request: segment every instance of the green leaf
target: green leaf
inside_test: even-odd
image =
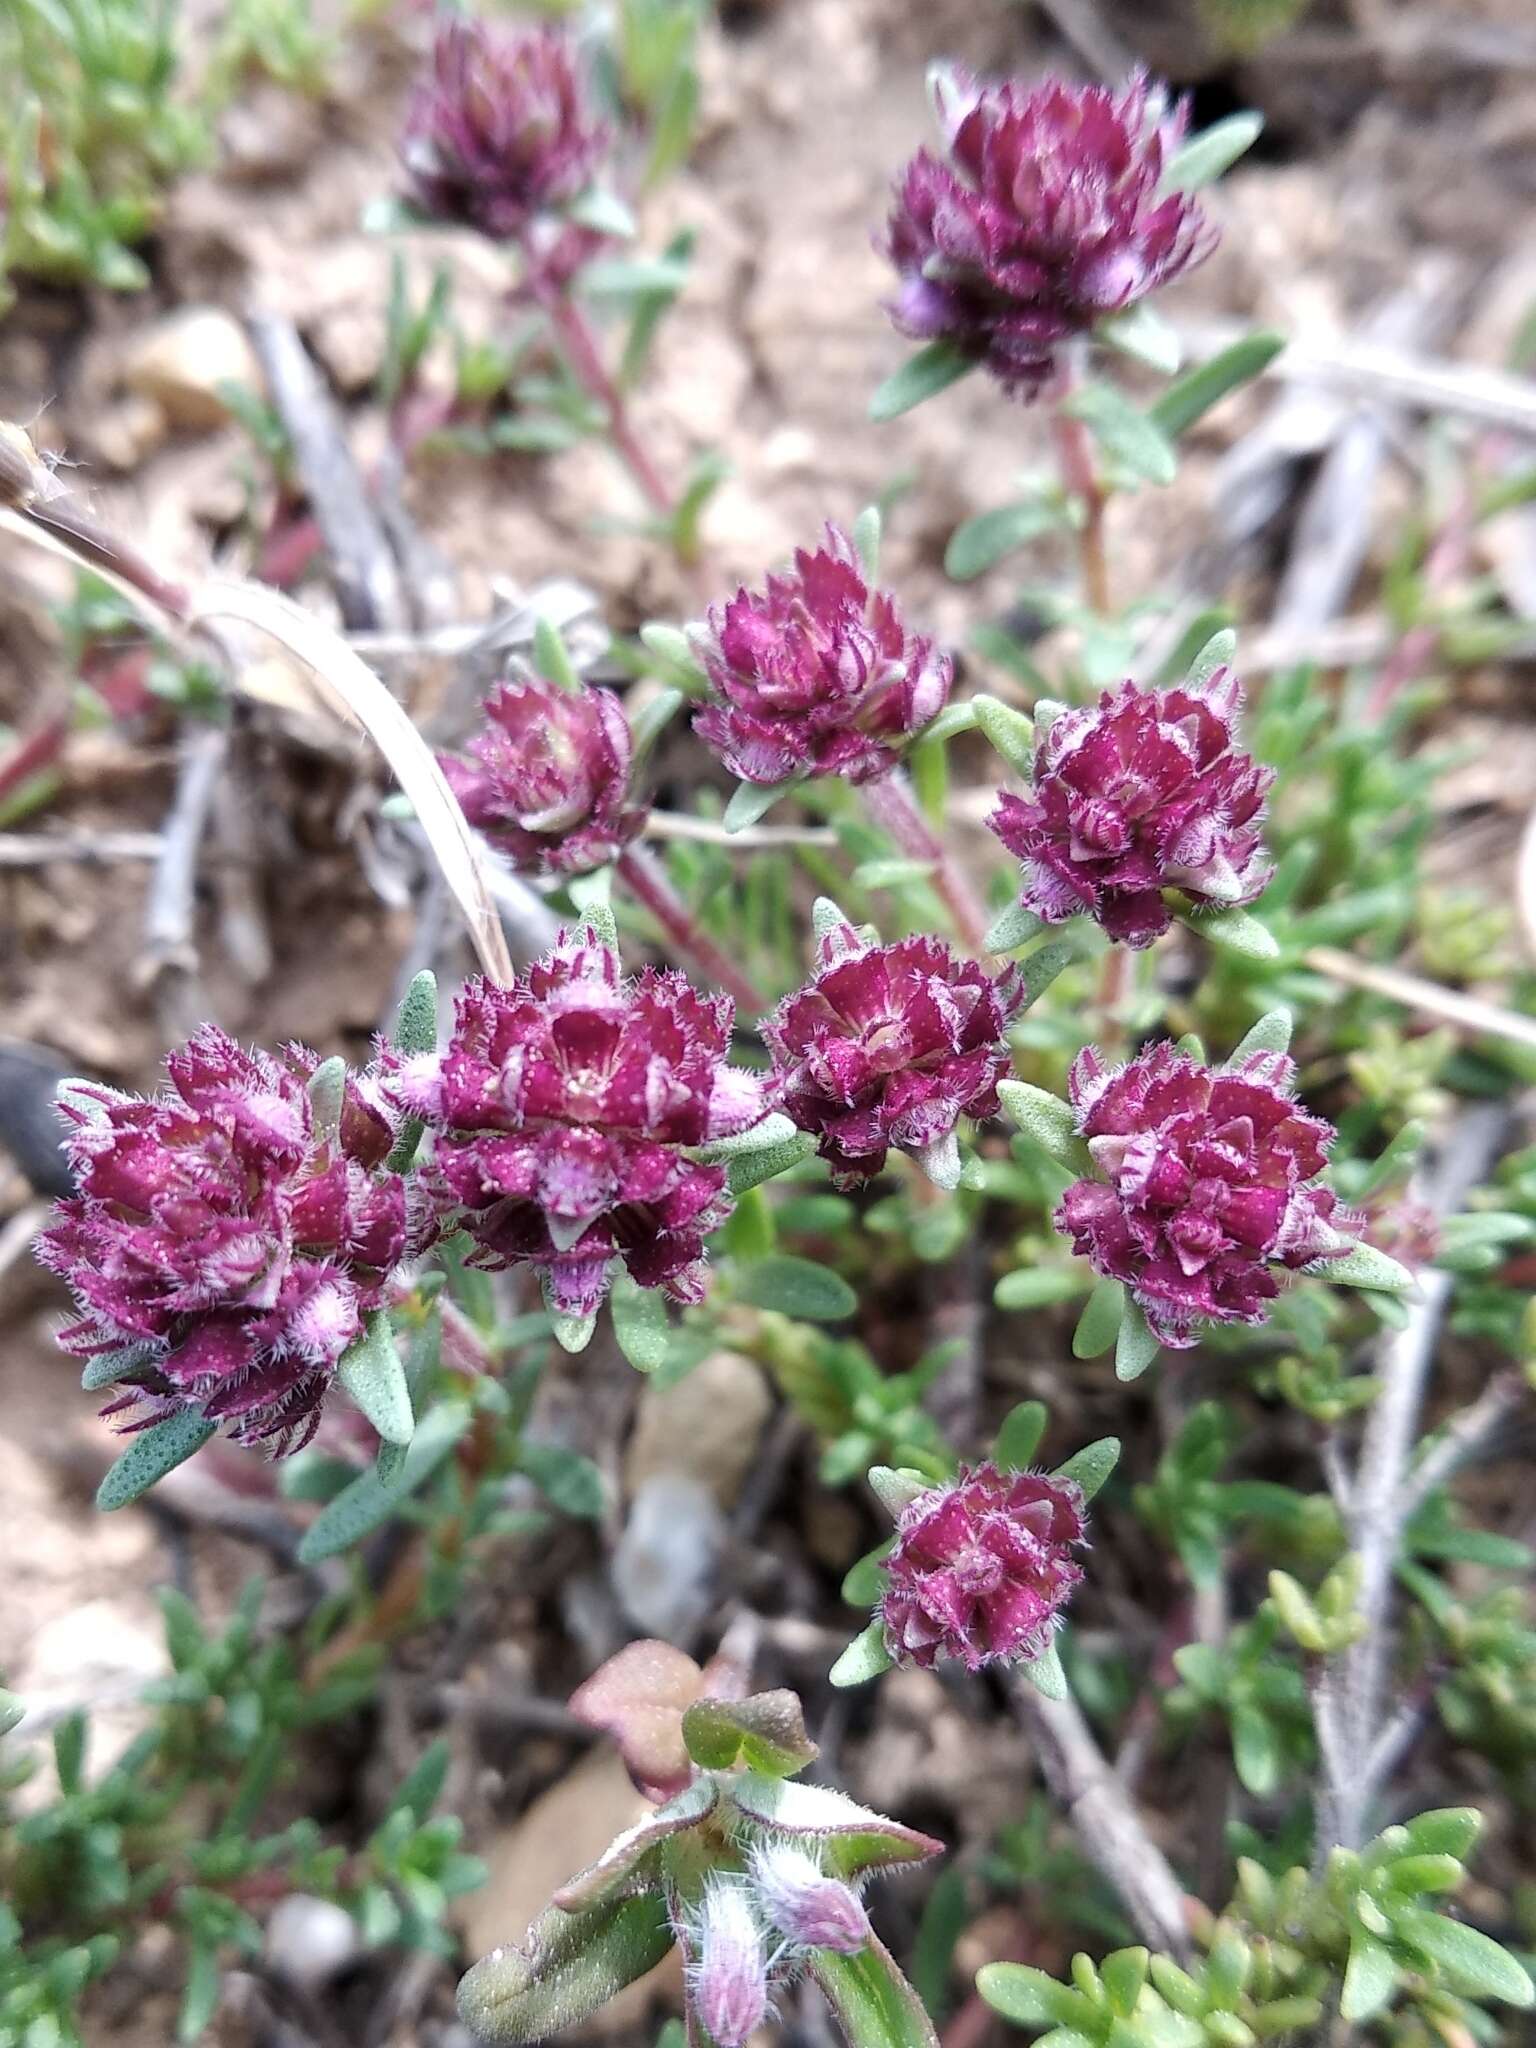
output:
[[[346,1351],[337,1368],[337,1378],[358,1408],[385,1441],[402,1446],[409,1443],[416,1425],[404,1365],[397,1347],[388,1311],[380,1308],[367,1316],[363,1332]]]
[[[976,1987],[986,2004],[1013,2024],[1023,2026],[1066,2026],[1094,2019],[1094,2011],[1082,1994],[1033,1966],[1013,1963],[993,1963],[983,1966],[976,1978]]]
[[[739,1198],[761,1184],[789,1170],[811,1155],[817,1146],[811,1134],[797,1133],[774,1145],[734,1155],[727,1161],[727,1182],[730,1193]]]
[[[620,1348],[632,1366],[644,1373],[653,1373],[664,1364],[670,1348],[672,1332],[665,1299],[658,1289],[641,1287],[624,1273],[616,1276],[610,1298],[614,1333]]]
[[[1264,116],[1256,111],[1242,111],[1229,116],[1187,140],[1167,162],[1160,189],[1166,193],[1196,191],[1215,182],[1254,145],[1264,127]]]
[[[1048,1411],[1042,1402],[1031,1400],[1016,1405],[1005,1418],[997,1433],[992,1450],[993,1461],[1003,1470],[1026,1470],[1031,1464],[1047,1425]]]
[[[867,584],[874,586],[878,580],[883,521],[880,506],[873,504],[864,508],[855,520],[852,531],[852,540]]]
[[[933,741],[946,740],[975,727],[976,721],[970,698],[951,702],[923,729],[923,739]]]
[[[1123,312],[1099,321],[1093,329],[1095,338],[1124,355],[1166,376],[1173,376],[1181,366],[1182,348],[1178,333],[1144,300]]]
[[[412,979],[399,1005],[392,1035],[394,1049],[407,1057],[423,1057],[436,1051],[438,1032],[437,986],[435,975],[429,970],[423,970]],[[387,1170],[404,1173],[413,1167],[426,1126],[421,1118],[407,1117],[402,1120],[396,1140],[386,1162]]]
[[[698,1826],[717,1806],[720,1794],[713,1779],[697,1776],[682,1791],[621,1832],[591,1864],[560,1885],[553,1895],[553,1904],[563,1912],[576,1912],[621,1895],[657,1889],[659,1852],[670,1839]],[[636,1740],[634,1720],[626,1724],[606,1721],[602,1724],[619,1740],[627,1765],[643,1775],[651,1768],[668,1775],[684,1763],[676,1737],[676,1701],[671,1705],[672,1733],[663,1734],[652,1708],[650,1727]],[[657,1646],[637,1644],[629,1648],[643,1654]],[[634,1712],[645,1711],[631,1702]]]
[[[1019,1014],[1028,1010],[1077,957],[1076,948],[1071,940],[1058,940],[1038,948],[1021,963],[1019,971],[1025,991]]]
[[[1068,1697],[1068,1687],[1056,1642],[1052,1641],[1037,1657],[1021,1661],[1017,1667],[1019,1674],[1046,1699],[1062,1700]]]
[[[937,2037],[921,2001],[880,1942],[875,1938],[854,1955],[842,1955],[823,1949],[811,1951],[810,1969],[832,2008],[850,2048],[937,2048]]]
[[[1288,1052],[1294,1025],[1293,1015],[1288,1009],[1277,1009],[1262,1016],[1246,1034],[1230,1056],[1227,1066],[1234,1069],[1250,1056],[1257,1053],[1284,1054]]]
[[[940,340],[928,344],[913,355],[877,388],[870,401],[869,416],[873,421],[884,422],[896,418],[957,382],[976,367],[975,359],[948,342]]]
[[[87,1362],[82,1371],[80,1382],[82,1391],[90,1392],[132,1377],[156,1357],[157,1346],[147,1342],[117,1348],[98,1354]]]
[[[1116,1341],[1126,1304],[1126,1294],[1122,1283],[1111,1278],[1100,1278],[1090,1294],[1077,1324],[1072,1343],[1073,1356],[1085,1360],[1104,1355]]]
[[[639,638],[646,650],[657,657],[667,675],[686,679],[689,694],[697,696],[707,687],[707,677],[700,665],[687,635],[682,629],[662,621],[650,621],[640,627]]]
[[[1388,2000],[1397,1982],[1398,1967],[1389,1949],[1365,1930],[1357,1930],[1351,1940],[1340,2002],[1340,2014],[1347,2023],[1356,2024],[1373,2016]]]
[[[222,1980],[216,1941],[209,1937],[198,1937],[189,1944],[182,1997],[177,2021],[176,2036],[178,2044],[191,2044],[198,2041],[214,2018],[220,2000]]]
[[[893,1535],[862,1556],[849,1570],[842,1581],[841,1597],[849,1605],[866,1608],[873,1606],[880,1598],[886,1582],[885,1561],[889,1556],[896,1540]]]
[[[1246,910],[1235,908],[1212,910],[1198,909],[1191,906],[1177,911],[1179,918],[1188,928],[1207,941],[1252,959],[1267,960],[1279,957],[1279,947],[1273,936],[1259,920]]]
[[[1078,1132],[1075,1112],[1067,1102],[1032,1084],[1014,1080],[999,1083],[998,1092],[1004,1111],[1016,1125],[1053,1158],[1070,1167],[1080,1168],[1084,1156],[1083,1144]]]
[[[1312,1269],[1329,1283],[1396,1293],[1413,1291],[1416,1285],[1413,1274],[1395,1259],[1371,1245],[1361,1242],[1339,1258],[1323,1260]]]
[[[748,1772],[732,1786],[731,1796],[745,1820],[820,1850],[824,1869],[845,1879],[871,1869],[915,1863],[943,1853],[943,1843],[862,1806],[834,1789]]]
[[[795,787],[799,778],[791,778],[777,784],[765,785],[740,782],[728,802],[721,821],[728,834],[738,832],[758,822],[772,806]]]
[[[1238,643],[1236,630],[1228,626],[1217,631],[1200,645],[1188,665],[1187,680],[1191,686],[1204,685],[1222,668],[1229,667],[1237,657]]]
[[[541,675],[547,680],[570,694],[579,694],[582,689],[581,678],[572,661],[559,629],[551,620],[541,615],[536,617],[534,628],[534,649],[536,664]]]
[[[565,210],[568,219],[597,233],[620,239],[633,239],[638,229],[632,211],[615,192],[602,186],[593,186],[573,200]]]
[[[775,1254],[746,1266],[737,1277],[736,1292],[738,1300],[805,1321],[837,1321],[852,1315],[858,1307],[858,1297],[842,1276],[822,1264],[787,1254]]]
[[[1170,485],[1177,475],[1177,455],[1172,443],[1152,417],[1140,410],[1115,387],[1096,381],[1083,385],[1064,402],[1063,411],[1085,424],[1104,453],[1134,476],[1159,485]]]
[[[856,887],[865,890],[899,888],[927,879],[935,873],[937,864],[934,860],[897,857],[872,859],[861,863],[853,870],[851,880]]]
[[[1258,332],[1239,340],[1171,385],[1149,408],[1149,415],[1169,440],[1176,440],[1232,391],[1258,377],[1288,344],[1285,335],[1273,332]]]
[[[1394,1179],[1410,1171],[1422,1150],[1427,1134],[1426,1126],[1417,1119],[1404,1124],[1373,1163],[1362,1181],[1354,1189],[1354,1199],[1361,1201]]]
[[[1121,1440],[1116,1437],[1106,1437],[1095,1441],[1081,1449],[1056,1469],[1055,1478],[1074,1481],[1080,1489],[1085,1503],[1093,1499],[1113,1472],[1121,1452]]]
[[[1261,1798],[1271,1796],[1280,1781],[1281,1759],[1275,1731],[1267,1715],[1260,1708],[1239,1699],[1230,1709],[1234,1764],[1239,1780],[1248,1791]]]
[[[96,1495],[96,1507],[103,1512],[112,1512],[134,1501],[158,1481],[190,1457],[215,1434],[216,1426],[195,1409],[185,1409],[138,1434],[104,1475]]]
[[[1128,1299],[1116,1343],[1115,1368],[1117,1379],[1128,1382],[1139,1377],[1154,1361],[1160,1348],[1160,1341],[1152,1331],[1140,1306],[1132,1299]]]
[[[1458,1807],[1429,1810],[1404,1823],[1405,1831],[1412,1849],[1416,1852],[1446,1854],[1465,1860],[1476,1843],[1482,1829],[1482,1816],[1474,1808]]]
[[[695,1155],[703,1163],[716,1163],[730,1158],[778,1147],[795,1135],[796,1127],[788,1116],[776,1111],[771,1112],[747,1129],[697,1147]]]
[[[1394,1930],[1439,1967],[1455,1990],[1465,1996],[1480,1999],[1493,1998],[1523,2009],[1536,2004],[1536,1987],[1522,1965],[1495,1940],[1475,1928],[1441,1914],[1419,1909],[1400,1909],[1394,1916]]]
[[[690,266],[686,261],[665,256],[604,258],[585,264],[577,275],[578,288],[584,297],[619,302],[655,296],[673,296],[687,285]]]
[[[528,1931],[522,1946],[498,1948],[471,1969],[458,1986],[458,2009],[461,2019],[481,2041],[494,2044],[528,2044],[585,2020],[618,1992],[650,1971],[673,1946],[674,1938],[663,1898],[647,1895],[607,1900],[570,1913],[551,1906]]]
[[[977,723],[992,746],[1008,765],[1026,779],[1032,771],[1034,744],[1033,722],[1023,713],[990,695],[980,694],[971,700]]]
[[[546,1292],[546,1307],[550,1320],[551,1331],[559,1347],[569,1355],[580,1355],[590,1343],[596,1330],[597,1316],[595,1311],[580,1315],[559,1310],[550,1304]]]
[[[1084,1278],[1085,1270],[1076,1260],[1063,1264],[1020,1268],[1001,1277],[994,1288],[993,1299],[998,1307],[1007,1310],[1024,1310],[1052,1305],[1080,1298],[1092,1285]]]
[[[85,1715],[78,1710],[67,1715],[56,1727],[53,1734],[53,1750],[60,1791],[68,1799],[81,1789],[86,1748],[87,1726]]]
[[[892,1668],[894,1661],[885,1648],[883,1622],[876,1620],[870,1623],[837,1658],[829,1674],[830,1684],[841,1689],[863,1684]]]
[[[985,934],[984,945],[989,952],[1003,953],[1015,950],[1037,936],[1044,928],[1043,920],[1021,903],[1016,901],[999,914]]]
[[[555,1508],[576,1519],[596,1520],[601,1517],[605,1503],[604,1485],[600,1470],[590,1458],[566,1446],[523,1442],[518,1462]]]
[[[801,1704],[796,1694],[782,1688],[738,1700],[704,1699],[692,1703],[683,1713],[682,1734],[689,1756],[704,1770],[727,1770],[740,1765],[771,1777],[791,1777],[815,1760],[820,1751],[805,1730]]]
[[[304,1536],[299,1549],[299,1562],[312,1565],[349,1548],[390,1518],[415,1489],[431,1475],[452,1450],[472,1418],[468,1402],[443,1400],[430,1409],[419,1424],[401,1465],[386,1479],[376,1467],[364,1472],[324,1508]]]
[[[1060,502],[1042,495],[1006,504],[969,518],[953,531],[944,556],[945,572],[956,581],[969,581],[979,577],[1012,551],[1067,524],[1066,508]]]

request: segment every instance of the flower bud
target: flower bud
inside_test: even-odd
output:
[[[760,1845],[752,1857],[751,1878],[756,1896],[769,1923],[795,1947],[828,1949],[843,1954],[856,1954],[871,1938],[870,1924],[862,1903],[849,1885],[827,1874],[810,1854],[794,1846],[777,1842]]]
[[[840,776],[856,784],[875,779],[895,767],[901,746],[943,710],[953,681],[953,663],[929,639],[908,630],[889,594],[869,588],[851,538],[830,524],[821,549],[796,551],[793,574],[770,576],[763,594],[740,589],[733,600],[712,610],[695,643],[716,697],[695,716],[695,731],[731,772],[746,782],[769,786],[797,776]]]
[[[1069,1093],[1100,1178],[1082,1178],[1067,1189],[1054,1222],[1099,1273],[1125,1283],[1160,1341],[1172,1348],[1190,1348],[1201,1322],[1263,1323],[1284,1274],[1348,1252],[1355,1219],[1339,1212],[1336,1194],[1319,1181],[1334,1134],[1332,1125],[1302,1109],[1293,1096],[1294,1066],[1279,1053],[1257,1052],[1231,1068],[1211,1068],[1163,1042],[1118,1069],[1107,1069],[1091,1047],[1074,1062]]]
[[[1013,83],[985,85],[951,73],[936,96],[946,144],[944,161],[924,149],[911,160],[898,180],[885,248],[902,281],[889,309],[897,327],[914,340],[949,340],[984,365],[1010,392],[1029,400],[1049,381],[1064,343],[1109,314],[1122,312],[1212,252],[1217,235],[1196,201],[1161,188],[1167,157],[1183,136],[1187,115],[1184,105],[1163,116],[1144,77],[1134,79],[1118,97],[1102,87],[1075,88],[1051,79],[1030,92]]]
[[[941,1657],[957,1659],[973,1672],[990,1663],[1035,1659],[1050,1645],[1060,1608],[1083,1575],[1070,1551],[1084,1540],[1081,1491],[1072,1481],[1041,1474],[1006,1472],[984,1463],[951,1483],[920,1493],[901,1513],[895,1547],[886,1562],[887,1583],[880,1610],[888,1651],[896,1661],[929,1668]]]
[[[1173,919],[1160,891],[1175,886],[1198,905],[1229,907],[1253,902],[1272,875],[1259,834],[1273,771],[1259,766],[1236,742],[1236,720],[1242,698],[1235,678],[1223,667],[1201,685],[1153,691],[1129,682],[1102,694],[1097,706],[1058,713],[1038,744],[1029,797],[1004,794],[988,822],[992,830],[1024,864],[1020,902],[1049,923],[1086,912],[1115,940],[1139,949],[1168,929]]]
[[[744,1889],[730,1880],[715,1878],[704,1893],[692,1936],[694,1951],[689,1977],[689,1990],[697,2020],[718,2048],[740,2048],[763,2021],[767,2011],[767,1965],[760,1929]]]

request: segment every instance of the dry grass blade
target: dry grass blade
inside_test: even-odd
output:
[[[1367,961],[1330,947],[1312,947],[1302,957],[1304,964],[1330,979],[1380,996],[1473,1033],[1485,1034],[1527,1047],[1536,1047],[1536,1019],[1455,990],[1451,990],[1400,969]]]
[[[361,726],[379,748],[412,806],[450,889],[462,911],[480,962],[491,979],[508,985],[514,974],[498,917],[485,858],[429,747],[384,685],[342,639],[287,598],[260,585],[217,576],[201,583],[192,594],[192,621],[236,620],[278,641],[313,674],[324,698],[337,710]]]

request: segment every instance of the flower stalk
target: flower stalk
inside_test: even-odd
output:
[[[985,954],[988,918],[979,896],[924,816],[904,770],[898,768],[861,786],[861,794],[869,819],[887,833],[906,856],[933,864],[933,885],[942,899],[964,944],[975,954]]]
[[[766,1007],[760,991],[703,928],[673,887],[659,861],[645,848],[631,844],[620,853],[614,870],[619,880],[655,919],[674,948],[693,962],[705,979],[727,992],[743,1013],[757,1017]]]

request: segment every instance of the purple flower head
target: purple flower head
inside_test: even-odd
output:
[[[734,1009],[728,997],[699,995],[679,972],[648,970],[625,981],[616,954],[588,930],[562,934],[552,951],[508,988],[472,978],[459,997],[455,1029],[444,1053],[398,1063],[394,1087],[401,1100],[440,1134],[435,1163],[447,1199],[460,1207],[488,1265],[532,1264],[556,1313],[580,1317],[596,1311],[608,1291],[610,1262],[621,1258],[634,1280],[686,1303],[702,1299],[707,1281],[703,1239],[731,1213],[725,1168],[691,1158],[689,1149],[741,1132],[761,1120],[772,1106],[773,1086],[764,1077],[726,1065]]]
[[[484,704],[485,725],[467,745],[471,761],[442,756],[441,765],[467,817],[520,871],[545,875],[577,875],[607,864],[641,828],[645,812],[627,803],[632,751],[631,733],[620,702],[610,691],[588,685],[575,692],[530,673],[501,682]]]
[[[855,1954],[869,1942],[872,1932],[866,1909],[851,1886],[826,1872],[810,1852],[784,1842],[763,1842],[753,1852],[750,1869],[753,1892],[771,1926],[794,1948],[823,1948],[842,1954]]]
[[[519,30],[453,14],[437,27],[429,72],[418,89],[407,116],[400,154],[416,206],[441,224],[470,227],[498,241],[519,237],[540,215],[577,197],[587,186],[609,139],[606,129],[591,111],[569,41],[556,29]]]
[[[796,551],[793,574],[770,576],[765,593],[739,591],[734,599],[713,609],[694,640],[716,698],[694,716],[695,731],[731,772],[746,782],[769,786],[793,777],[838,775],[859,784],[886,774],[896,765],[901,746],[944,709],[953,682],[953,664],[930,640],[907,629],[890,594],[870,589],[850,536],[830,523],[821,549]]]
[[[1348,1251],[1354,1220],[1339,1210],[1335,1193],[1319,1181],[1334,1134],[1330,1124],[1300,1108],[1293,1097],[1294,1065],[1280,1053],[1254,1053],[1234,1067],[1212,1069],[1164,1042],[1117,1069],[1107,1069],[1094,1049],[1084,1049],[1073,1066],[1070,1089],[1078,1123],[1102,1179],[1080,1179],[1067,1190],[1054,1222],[1097,1272],[1124,1282],[1161,1342],[1175,1349],[1192,1346],[1201,1321],[1261,1324],[1281,1286],[1274,1268],[1298,1270]]]
[[[1183,194],[1160,192],[1166,159],[1188,125],[1185,103],[1160,118],[1148,81],[1137,76],[1118,97],[1102,86],[1074,87],[1053,79],[1029,91],[1017,82],[985,86],[953,74],[938,94],[947,137],[947,161],[919,151],[898,179],[885,248],[902,281],[890,309],[897,328],[914,339],[951,341],[987,367],[1009,391],[1030,399],[1051,376],[1061,344],[1109,315],[1123,311],[1210,254],[1218,237],[1199,206]]]
[[[1253,902],[1273,873],[1262,848],[1261,828],[1273,770],[1259,766],[1235,741],[1241,688],[1225,667],[1200,685],[1145,691],[1130,681],[1102,694],[1097,707],[1060,712],[1037,744],[1030,796],[1002,795],[988,825],[1024,865],[1020,901],[1049,923],[1087,912],[1113,940],[1143,948],[1168,928],[1173,918],[1160,891],[1176,887],[1198,906],[1233,906]]]
[[[405,1178],[385,1166],[401,1121],[371,1072],[347,1075],[335,1130],[321,1129],[304,1079],[319,1065],[315,1055],[291,1046],[281,1061],[243,1049],[211,1025],[166,1061],[170,1085],[150,1100],[80,1083],[61,1102],[78,1193],[56,1205],[53,1221],[37,1240],[38,1258],[71,1285],[81,1316],[60,1338],[67,1349],[87,1359],[127,1348],[120,1395],[105,1412],[129,1415],[122,1428],[140,1429],[197,1406],[235,1440],[286,1455],[310,1440],[336,1367],[370,1311],[383,1305],[390,1271],[432,1241],[434,1221]]]
[[[1010,1067],[1004,1032],[1025,1001],[1022,975],[1012,966],[995,979],[941,940],[924,934],[883,946],[864,939],[844,920],[824,930],[817,944],[817,970],[808,985],[785,999],[762,1027],[785,1089],[782,1106],[802,1130],[813,1133],[838,1185],[853,1186],[882,1170],[890,1145],[936,1163],[951,1143],[960,1116],[984,1118],[998,1111],[997,1084]]]
[[[919,1494],[899,1514],[895,1547],[886,1561],[887,1583],[880,1610],[888,1653],[898,1662],[930,1669],[940,1658],[957,1659],[973,1672],[990,1663],[1034,1660],[1050,1646],[1062,1606],[1084,1574],[1071,1553],[1084,1540],[1083,1497],[1071,1480],[1026,1472],[1004,1472],[983,1463],[949,1483]]]
[[[715,1877],[706,1886],[690,1936],[689,1992],[691,2004],[706,2037],[722,2048],[740,2048],[763,2022],[768,2006],[767,1964],[761,1930],[743,1887],[727,1878]]]

